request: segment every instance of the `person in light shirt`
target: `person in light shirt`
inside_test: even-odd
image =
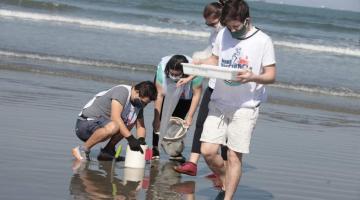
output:
[[[274,83],[276,76],[276,64],[273,44],[271,38],[262,31],[252,25],[248,3],[242,0],[227,0],[223,8],[220,22],[225,28],[218,33],[211,56],[208,59],[192,61],[196,64],[202,64],[215,65],[215,67],[235,68],[242,69],[237,75],[237,80],[223,80],[217,79],[216,84],[209,105],[209,113],[204,124],[203,132],[200,140],[202,141],[201,152],[210,168],[214,173],[218,174],[225,184],[218,195],[218,198],[225,199],[232,199],[236,191],[242,173],[243,155],[249,153],[251,137],[257,121],[260,106],[266,99],[266,93],[265,84],[269,84]],[[224,166],[224,161],[218,153],[219,147],[224,144],[228,147],[227,157],[228,159],[226,168]]]

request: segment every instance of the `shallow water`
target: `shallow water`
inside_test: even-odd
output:
[[[114,199],[121,199],[125,196],[141,199],[214,199],[218,192],[212,181],[203,177],[210,172],[202,159],[198,166],[198,177],[181,176],[170,169],[175,163],[168,162],[166,156],[162,156],[160,162],[147,164],[141,181],[127,181],[128,173],[123,167],[124,163],[98,162],[96,157],[101,145],[97,145],[92,152],[92,161],[80,167],[80,170],[73,172],[72,168],[75,163],[70,153],[72,148],[80,143],[73,131],[77,114],[83,105],[97,92],[110,87],[114,84],[89,80],[3,70],[0,70],[0,112],[1,117],[0,150],[0,199]],[[279,199],[331,199],[357,200],[360,196],[360,173],[358,169],[360,162],[360,152],[359,115],[305,108],[301,107],[268,103],[263,105],[257,127],[252,140],[251,154],[244,157],[244,172],[235,199],[252,199],[256,200]],[[146,126],[151,132],[152,105],[149,105],[145,111]],[[189,155],[193,126],[186,140],[185,156]],[[146,141],[151,144],[151,135]]]
[[[208,44],[208,39],[210,28],[205,25],[201,14],[206,1],[188,0],[182,4],[177,1],[120,0],[101,0],[97,1],[89,0],[1,0],[0,5],[0,22],[2,30],[0,34],[0,60],[7,58],[15,60],[25,56],[27,60],[23,64],[36,63],[46,59],[50,66],[62,63],[72,64],[79,62],[86,66],[94,65],[98,66],[111,64],[117,66],[123,63],[132,63],[134,68],[144,64],[152,68],[158,64],[162,57],[172,54],[186,54],[190,55],[194,52],[205,48]],[[360,59],[360,45],[359,41],[360,13],[355,12],[274,4],[261,1],[249,1],[252,23],[271,36],[275,45],[276,59],[278,70],[277,79],[283,88],[297,91],[302,90],[328,94],[334,96],[348,96],[360,98],[360,85],[356,83],[360,75],[360,71],[358,67]]]

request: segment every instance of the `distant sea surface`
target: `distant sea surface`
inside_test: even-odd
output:
[[[115,81],[121,78],[121,69],[126,68],[153,73],[155,67],[162,57],[171,54],[190,54],[206,47],[210,30],[204,23],[202,12],[204,5],[211,1],[197,0],[170,1],[166,0],[99,0],[1,0],[0,5],[0,60],[1,68],[11,70],[46,72],[67,75],[89,76]],[[270,87],[270,102],[360,114],[360,84],[358,83],[360,75],[360,13],[325,9],[272,4],[261,2],[250,2],[252,20],[255,25],[271,36],[275,45],[278,72],[277,83]]]

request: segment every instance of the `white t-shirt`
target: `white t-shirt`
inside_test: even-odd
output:
[[[262,73],[264,66],[275,64],[275,59],[273,43],[272,43],[271,38],[260,30],[256,34],[255,31],[259,30],[252,26],[252,29],[248,32],[246,36],[249,36],[255,33],[252,37],[244,40],[238,40],[233,38],[229,30],[225,28],[220,31],[217,37],[213,50],[213,54],[219,57],[218,67],[227,67],[243,69],[251,68],[253,73],[257,75]],[[266,99],[265,89],[264,85],[253,82],[242,84],[238,82],[234,82],[218,79],[214,91],[211,97],[212,102],[214,102],[216,106],[225,111],[229,111],[243,107],[253,108],[257,106]]]

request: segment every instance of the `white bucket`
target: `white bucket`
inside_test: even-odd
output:
[[[127,181],[131,181],[135,182],[142,181],[144,177],[145,173],[145,169],[143,168],[128,168],[126,167],[125,166],[123,174],[124,173],[123,181],[126,183]]]
[[[132,151],[128,144],[126,151],[125,162],[124,166],[126,167],[133,168],[145,168],[145,154],[147,147],[147,145],[141,145],[141,149],[142,148],[144,153],[143,154],[139,151]]]

